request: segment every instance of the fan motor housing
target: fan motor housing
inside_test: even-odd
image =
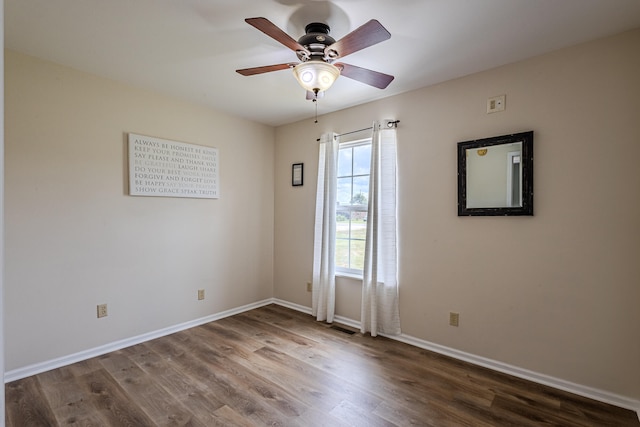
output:
[[[305,35],[304,35],[298,39],[298,43],[308,49],[311,54],[311,59],[317,59],[324,58],[325,52],[325,48],[335,43],[335,40],[329,35],[330,27],[323,23],[316,22],[308,24],[305,28]]]

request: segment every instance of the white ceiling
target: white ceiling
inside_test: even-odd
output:
[[[315,20],[331,25],[331,35],[337,40],[371,19],[378,19],[392,34],[391,39],[346,57],[344,62],[394,75],[395,79],[386,90],[381,90],[341,77],[319,102],[319,114],[338,110],[484,70],[582,42],[640,27],[640,0],[337,0],[332,2],[305,0],[5,0],[5,44],[8,48],[98,75],[203,104],[243,117],[274,126],[313,117],[315,109],[288,70],[247,77],[236,74],[235,69],[297,61],[294,53],[244,22],[246,17],[265,17],[296,39],[304,34],[304,26]]]

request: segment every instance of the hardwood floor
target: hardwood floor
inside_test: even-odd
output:
[[[388,339],[347,333],[315,320],[310,316],[275,305],[270,305],[92,359],[6,384],[6,426],[80,426],[407,426],[640,426],[636,413],[492,371]]]

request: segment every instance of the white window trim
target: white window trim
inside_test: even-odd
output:
[[[335,275],[336,277],[357,280],[362,280],[363,278],[363,272],[359,270],[353,270],[353,272],[349,271],[341,271],[345,269],[341,269],[340,271],[336,270]]]
[[[363,145],[371,145],[372,141],[372,137],[367,137],[369,138],[364,138],[350,141],[340,142],[339,145],[339,149],[348,148],[352,148]]]

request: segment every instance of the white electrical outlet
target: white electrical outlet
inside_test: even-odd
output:
[[[105,317],[108,315],[107,310],[107,304],[101,304],[97,305],[97,317],[100,318]]]
[[[459,325],[459,313],[451,312],[450,311],[449,324],[452,326],[458,327]]]
[[[203,289],[199,289],[198,292],[198,300],[204,300],[205,296],[205,290]]]
[[[312,284],[311,282],[307,282],[307,292],[312,292]]]

